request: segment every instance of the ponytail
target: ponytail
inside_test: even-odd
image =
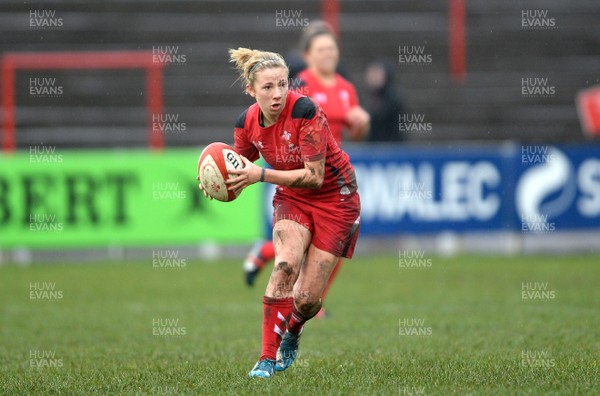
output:
[[[289,71],[284,59],[280,54],[272,52],[242,48],[241,47],[237,49],[229,49],[230,62],[234,64],[240,75],[238,79],[240,79],[246,84],[253,86],[255,79],[255,74],[259,71],[269,68],[277,67],[281,67]]]

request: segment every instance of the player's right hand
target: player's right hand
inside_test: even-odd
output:
[[[205,197],[210,199],[211,200],[214,198],[208,194],[205,190],[202,184],[203,183],[199,183],[199,188],[203,193]],[[197,180],[200,180],[200,176],[197,176]]]

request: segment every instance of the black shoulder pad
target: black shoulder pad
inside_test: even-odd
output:
[[[248,109],[245,110],[245,111],[241,113],[237,120],[235,124],[235,128],[244,128],[246,116]]]
[[[305,119],[310,120],[315,116],[316,112],[316,107],[312,100],[307,97],[300,97],[295,103],[292,110],[292,119],[301,118]]]

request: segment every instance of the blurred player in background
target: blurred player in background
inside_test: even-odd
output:
[[[306,69],[307,66],[304,55],[307,43],[313,35],[319,32],[324,31],[334,34],[331,25],[325,21],[321,20],[313,20],[303,31],[297,45],[288,52],[285,56],[290,72],[289,76],[291,81],[295,81],[299,73]],[[350,80],[349,74],[342,61],[340,60],[337,65],[336,72],[348,80]]]
[[[321,296],[328,280],[340,257],[352,257],[360,225],[360,199],[358,194],[355,173],[348,156],[337,144],[329,128],[323,110],[309,98],[288,89],[288,68],[283,58],[276,53],[241,48],[230,51],[230,58],[235,64],[245,82],[246,90],[257,102],[241,114],[235,126],[235,149],[242,157],[245,168],[229,171],[236,176],[227,181],[230,190],[239,191],[256,182],[267,182],[277,186],[273,202],[273,236],[275,251],[275,264],[263,298],[262,352],[258,362],[249,373],[250,377],[268,378],[278,371],[286,370],[295,360],[304,324],[318,313],[321,307]],[[261,168],[253,163],[261,155],[272,169]]]
[[[341,145],[345,132],[350,140],[363,140],[369,131],[370,118],[368,113],[360,106],[355,86],[336,72],[339,62],[339,48],[336,37],[328,24],[322,21],[314,21],[306,29],[301,37],[300,44],[306,69],[299,71],[296,78],[292,79],[293,86],[289,88],[295,90],[310,97],[320,104],[326,115],[330,130],[337,143]],[[274,258],[273,241],[260,241],[255,244],[244,262],[244,269],[248,285],[252,286],[258,274],[266,264]],[[332,273],[321,298],[325,300],[326,295],[342,264],[341,258]],[[317,317],[321,318],[327,315],[324,307],[318,313]]]
[[[386,59],[379,59],[369,63],[366,68],[364,77],[367,94],[364,101],[367,110],[371,117],[371,126],[368,137],[369,142],[397,142],[405,139],[405,136],[399,132],[399,115],[407,113],[402,96],[398,90],[395,83],[395,70],[392,64]]]
[[[345,132],[350,140],[363,140],[369,131],[370,116],[359,104],[358,96],[354,85],[340,75],[336,71],[339,61],[339,49],[336,37],[332,31],[324,25],[322,29],[315,29],[303,37],[302,41],[305,61],[307,68],[298,74],[299,82],[299,89],[305,94],[318,101],[325,112],[334,138],[340,144]]]

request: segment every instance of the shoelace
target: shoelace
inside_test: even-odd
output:
[[[274,363],[274,362],[268,359],[265,359],[261,361],[258,366],[257,369],[265,371],[269,371],[270,367],[275,364]]]

